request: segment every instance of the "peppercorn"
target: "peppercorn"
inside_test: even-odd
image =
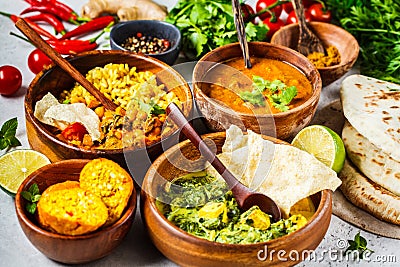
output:
[[[162,53],[168,50],[170,46],[170,42],[166,39],[160,39],[156,37],[148,36],[146,36],[139,32],[135,35],[126,39],[121,45],[124,48],[128,50],[136,53],[151,54],[157,54]]]

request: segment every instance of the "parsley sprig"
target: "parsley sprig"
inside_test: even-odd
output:
[[[26,209],[29,213],[34,214],[36,210],[37,204],[36,204],[39,200],[41,196],[38,186],[35,182],[34,184],[33,184],[29,187],[28,191],[22,191],[21,193],[22,197],[28,201],[28,202],[26,205]]]
[[[271,102],[274,107],[281,111],[285,111],[290,110],[288,106],[297,94],[297,88],[294,86],[288,86],[280,80],[277,79],[272,81],[266,80],[259,76],[253,75],[253,89],[250,93],[249,91],[240,92],[239,95],[243,100],[257,106],[265,106],[265,97],[263,93],[265,90],[269,90],[267,96]]]
[[[17,118],[12,118],[4,123],[1,128],[0,133],[0,150],[9,149],[10,147],[14,147],[19,146],[21,145],[20,141],[15,137],[18,124]]]
[[[357,251],[360,259],[363,259],[364,253],[368,252],[373,253],[374,251],[368,248],[367,247],[367,240],[359,234],[361,233],[359,232],[355,235],[354,240],[348,240],[349,246],[345,251],[345,254],[349,253],[353,251]]]

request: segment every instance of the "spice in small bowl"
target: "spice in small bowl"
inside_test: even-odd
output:
[[[160,39],[156,37],[150,36],[146,36],[139,32],[133,36],[126,39],[121,45],[124,48],[131,51],[136,53],[151,54],[157,54],[162,53],[166,51],[170,48],[170,42],[166,39]]]

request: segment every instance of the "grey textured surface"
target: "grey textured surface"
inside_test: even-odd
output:
[[[398,266],[400,261],[399,240],[386,238],[375,235],[353,226],[333,215],[331,224],[327,234],[315,252],[316,258],[307,260],[299,264],[299,266]],[[9,35],[9,31],[18,32],[9,19],[4,17],[0,17],[0,65],[10,64],[16,66],[23,72],[23,88],[13,97],[0,96],[0,124],[12,117],[18,117],[19,123],[17,135],[25,148],[29,147],[26,136],[23,102],[26,89],[34,76],[27,67],[27,56],[34,47]],[[63,266],[47,258],[32,246],[20,228],[16,216],[13,199],[1,191],[0,198],[0,266]],[[85,265],[86,266],[176,266],[166,258],[151,244],[141,221],[140,214],[137,214],[132,228],[129,234],[122,244],[110,255],[98,261]],[[352,239],[359,231],[368,241],[368,246],[376,252],[370,256],[370,261],[363,261],[359,262],[348,259],[342,255],[343,249],[347,239]],[[339,92],[340,80],[323,89],[322,96],[318,107],[321,108],[338,98]],[[10,1],[1,0],[0,5],[1,11],[17,14],[29,5],[22,0]],[[77,11],[85,1],[71,0],[64,0]],[[158,1],[170,7],[175,4],[176,0]],[[105,49],[104,45],[108,45],[108,41],[102,38],[100,47]]]

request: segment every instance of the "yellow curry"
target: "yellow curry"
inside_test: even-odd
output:
[[[295,67],[287,63],[272,59],[251,57],[252,68],[245,68],[242,58],[236,58],[217,65],[205,75],[202,86],[202,90],[210,97],[221,102],[235,111],[245,113],[265,114],[266,113],[276,113],[289,110],[302,104],[310,98],[312,94],[312,85],[305,75]],[[259,83],[271,84],[272,88],[267,86],[262,90],[254,90],[260,88]],[[292,98],[287,102],[285,95],[291,94]],[[256,100],[259,98],[262,93],[261,100]],[[293,89],[289,94],[289,89]]]

